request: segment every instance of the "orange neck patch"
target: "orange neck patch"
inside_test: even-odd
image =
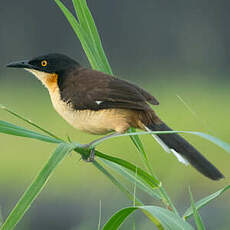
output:
[[[58,75],[56,74],[47,74],[47,76],[44,80],[44,82],[46,86],[49,90],[53,91],[59,86],[57,85]]]

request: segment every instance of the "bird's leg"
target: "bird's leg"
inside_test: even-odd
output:
[[[84,157],[83,155],[82,158],[82,159],[87,162],[93,162],[95,157],[95,149],[94,144],[98,142],[99,143],[108,138],[109,137],[113,137],[119,135],[119,133],[114,133],[110,134],[106,136],[99,138],[87,144],[84,144],[80,146],[83,148],[90,149],[90,152],[89,157],[85,158]]]

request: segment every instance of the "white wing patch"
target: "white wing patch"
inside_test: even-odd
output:
[[[96,104],[99,105],[104,101],[96,101]]]
[[[168,153],[173,153],[176,157],[178,160],[180,162],[186,165],[186,166],[189,165],[189,162],[185,159],[177,152],[173,149],[168,147],[157,135],[151,134],[158,143],[159,144],[160,144],[163,149]],[[149,132],[151,132],[151,130],[147,127],[145,125],[145,129]]]

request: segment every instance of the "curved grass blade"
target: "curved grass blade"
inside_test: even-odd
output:
[[[187,133],[199,136],[215,144],[225,150],[226,152],[230,152],[230,144],[223,141],[218,138],[205,133],[200,132],[186,131],[182,131],[182,133]]]
[[[99,215],[98,226],[97,230],[100,230],[101,228],[101,214],[102,210],[101,199],[99,202]]]
[[[111,156],[104,154],[103,153],[96,150],[95,151],[95,155],[100,158],[105,159],[121,166],[133,172],[134,173],[136,173],[137,170],[137,175],[145,181],[151,188],[155,188],[161,186],[161,182],[157,179],[152,176],[140,168],[136,166],[131,163],[119,158]],[[85,154],[88,153],[89,155],[89,150],[86,150],[80,147],[82,146],[78,144],[75,144],[75,150],[81,154],[87,155]]]
[[[38,175],[22,196],[3,224],[1,228],[1,230],[10,230],[14,229],[15,226],[20,220],[36,198],[40,193],[47,182],[49,178],[55,169],[61,162],[67,154],[73,150],[75,146],[70,144],[62,143],[61,142],[48,161],[42,169]]]
[[[4,221],[3,218],[2,213],[2,209],[0,205],[0,227],[1,227]]]
[[[76,13],[79,26],[82,34],[85,34],[85,40],[91,51],[94,56],[95,60],[95,65],[99,67],[98,68],[97,70],[104,71],[105,67],[102,62],[96,45],[95,40],[91,35],[91,30],[89,30],[89,27],[87,19],[85,17],[85,11],[84,13],[81,4],[82,1],[78,2],[73,0],[73,2],[74,8]],[[94,66],[90,63],[93,69],[94,69]]]
[[[230,188],[230,185],[226,186],[225,188],[221,189],[214,193],[196,202],[195,201],[195,206],[197,210],[198,210],[204,206],[206,206],[208,203],[217,198]],[[186,212],[184,214],[184,218],[186,219],[192,216],[193,214],[192,207],[191,207],[189,208],[188,208]]]
[[[141,155],[142,160],[146,168],[147,169],[148,169],[152,176],[156,177],[156,176],[153,172],[153,170],[150,163],[147,155],[144,149],[144,147],[138,135],[131,135],[130,137],[132,141]],[[128,133],[133,133],[137,131],[133,128],[129,128],[128,131]]]
[[[154,189],[155,188],[159,188],[161,195],[162,200],[165,205],[169,208],[173,210],[176,215],[179,216],[179,214],[175,207],[170,198],[167,194],[160,181],[155,177],[149,174],[143,170],[128,162],[119,158],[114,157],[110,156],[107,155],[95,150],[95,155],[103,159],[105,159],[117,164],[133,172],[134,173],[136,173],[136,167],[137,169],[137,173],[145,182],[145,183],[149,184],[150,188]],[[81,145],[77,144],[76,145],[75,151],[79,152],[79,153],[84,155],[86,158],[89,154],[89,150],[88,150],[81,148]]]
[[[127,189],[125,185],[123,185],[112,175],[100,164],[96,161],[93,162],[93,163],[95,167],[99,169],[102,173],[108,177],[112,183],[120,189],[120,191],[124,193],[131,201],[134,200],[137,205],[142,206],[144,205],[142,201],[136,196],[134,197],[132,193]],[[150,213],[144,210],[142,210],[145,215],[159,228],[157,229],[163,230],[163,228],[159,221],[151,215],[150,214]]]
[[[83,28],[89,37],[96,54],[97,57],[97,61],[101,63],[103,68],[101,69],[100,70],[109,74],[112,74],[112,71],[104,51],[102,45],[101,40],[94,21],[91,13],[89,9],[85,0],[73,0],[73,4],[80,24],[82,28]]]
[[[113,215],[109,220],[104,226],[101,230],[117,230],[123,224],[127,217],[131,215],[134,211],[139,210],[144,210],[151,214],[152,216],[160,222],[164,230],[193,230],[192,226],[186,222],[181,218],[180,218],[175,214],[166,209],[160,208],[162,207],[152,206],[139,206],[135,207],[130,207],[122,209]]]
[[[0,132],[5,134],[18,136],[22,137],[33,138],[31,139],[36,139],[47,142],[52,143],[61,143],[64,142],[59,139],[56,139],[52,137],[47,136],[33,131],[23,128],[7,122],[3,121],[0,120]]]
[[[159,190],[153,189],[142,179],[137,176],[136,173],[131,172],[129,171],[117,164],[115,164],[112,162],[102,159],[100,159],[106,166],[112,169],[121,175],[125,178],[130,182],[134,184],[135,182],[137,186],[137,187],[148,194],[152,197],[157,200],[162,200],[162,199],[158,191]]]
[[[191,204],[193,212],[194,218],[197,228],[197,230],[205,230],[205,228],[201,218],[195,206],[191,190],[189,187],[189,192]]]
[[[118,180],[110,173],[99,163],[96,161],[93,162],[93,163],[95,167],[99,170],[110,179],[111,182],[120,189],[120,191],[124,193],[130,200],[133,200],[134,198],[132,194],[128,189],[128,188],[120,183],[119,180]],[[136,196],[136,202],[140,204],[141,205],[143,204]]]
[[[139,135],[131,135],[130,137],[134,144],[138,150],[144,157],[147,161],[148,160],[147,157],[147,155],[144,149],[144,147],[141,141],[138,136]],[[134,128],[129,128],[128,131],[128,133],[134,133],[136,132]]]
[[[150,132],[137,132],[131,133],[119,134],[115,136],[109,136],[103,139],[104,140],[99,140],[92,145],[95,146],[96,146],[106,140],[113,138],[121,137],[126,136],[144,135],[151,134],[167,134],[180,133],[191,134],[199,136],[215,144],[223,149],[228,152],[230,152],[230,144],[223,141],[218,138],[211,136],[211,135],[200,132],[190,131],[152,131]]]
[[[31,125],[36,128],[42,131],[52,137],[56,139],[60,139],[61,141],[61,139],[49,131],[41,127],[30,120],[21,115],[17,113],[5,106],[0,104],[0,108],[4,110],[14,116],[24,121],[30,125]]]
[[[93,55],[93,50],[91,49],[89,44],[85,41],[89,40],[87,39],[87,35],[80,26],[76,19],[72,14],[65,6],[60,0],[55,0],[56,3],[62,11],[66,17],[73,29],[79,39],[86,54],[89,60],[89,61],[93,68],[94,69],[100,70],[101,69],[96,60],[96,58],[94,54]]]
[[[140,168],[122,159],[115,157],[111,157],[113,156],[106,155],[98,151],[95,151],[95,155],[103,159],[105,159],[121,166],[133,172],[134,173],[136,173],[137,170],[137,175],[142,179],[152,188],[160,187],[161,186],[161,182],[157,179],[146,172]]]
[[[42,140],[47,142],[56,143],[61,143],[62,141],[31,131],[3,121],[0,121],[0,132],[7,134],[9,134],[19,136],[32,138]],[[108,160],[118,164],[134,172],[135,172],[136,168],[137,167],[133,165],[128,162],[121,159],[109,156],[104,154],[97,151],[95,151],[95,154],[100,157]],[[137,172],[152,188],[160,186],[160,182],[155,178],[151,176],[140,168],[137,168]],[[77,145],[80,152],[85,154],[86,151]]]
[[[138,209],[139,208],[133,207],[129,207],[131,208],[126,208],[121,210],[113,215],[109,220],[103,227],[102,230],[115,230],[119,229],[119,228],[128,216],[134,212],[134,211]]]

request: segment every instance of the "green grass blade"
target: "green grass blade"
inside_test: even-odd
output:
[[[102,210],[101,199],[99,202],[99,215],[98,226],[97,230],[100,230],[101,228],[101,216]]]
[[[0,205],[0,227],[1,227],[4,221],[3,219],[2,212],[2,207]]]
[[[147,169],[148,169],[152,176],[153,175],[155,178],[156,176],[153,172],[153,170],[150,163],[147,155],[144,149],[144,147],[138,135],[131,135],[130,137],[132,141],[136,147],[141,156],[143,162],[146,168]],[[128,133],[132,133],[136,132],[134,128],[129,128]]]
[[[56,139],[61,139],[55,135],[47,130],[41,127],[30,120],[19,114],[10,109],[5,106],[0,104],[0,108],[4,110],[17,118],[18,118],[24,121],[30,125],[31,125],[36,128],[42,131],[52,137]]]
[[[101,58],[98,51],[95,39],[92,34],[92,30],[90,28],[89,22],[85,12],[84,13],[83,5],[83,1],[81,0],[72,0],[77,17],[79,24],[79,25],[84,32],[87,36],[87,42],[89,46],[90,46],[95,57],[96,64],[101,67],[100,68],[102,71],[104,68]]]
[[[223,141],[218,138],[205,133],[199,132],[186,131],[182,131],[182,133],[186,133],[196,135],[201,137],[215,144],[225,150],[226,152],[230,152],[230,144]]]
[[[93,53],[93,48],[92,50],[87,42],[87,35],[81,28],[75,17],[72,14],[65,6],[60,0],[55,0],[56,3],[60,8],[66,17],[73,29],[79,39],[86,54],[93,69],[101,70],[100,65],[97,64],[96,58]]]
[[[81,26],[86,32],[90,39],[91,43],[92,43],[94,48],[95,54],[98,58],[98,63],[99,61],[102,65],[102,69],[100,69],[100,70],[109,74],[112,74],[112,71],[104,51],[102,45],[100,37],[95,24],[94,20],[85,0],[73,0],[73,4],[77,15],[78,15],[78,19]]]
[[[196,202],[195,201],[195,206],[197,210],[198,210],[204,206],[206,206],[208,203],[217,198],[230,188],[230,185],[227,186],[222,189],[221,189],[214,193]],[[193,215],[193,211],[191,206],[184,214],[184,218],[188,218],[192,216]]]
[[[189,187],[189,192],[191,204],[193,212],[194,218],[197,228],[197,230],[205,230],[205,227],[199,214],[199,213],[196,208],[194,202],[191,190]]]
[[[132,199],[134,198],[132,194],[125,185],[121,184],[118,179],[117,179],[110,173],[99,163],[96,161],[93,162],[93,163],[95,167],[105,175],[115,186],[119,188],[119,190],[125,194],[130,200],[134,200]],[[136,196],[136,201],[139,205],[143,205],[143,204]]]
[[[147,157],[147,155],[144,149],[144,147],[141,141],[138,136],[139,135],[134,135],[130,136],[131,139],[139,152],[143,155],[146,160],[148,160]],[[128,133],[134,133],[136,132],[134,128],[129,128]]]
[[[143,161],[145,166],[149,171],[153,177],[157,178],[157,177],[154,173],[151,165],[147,155],[145,152],[143,145],[138,135],[131,135],[130,137],[140,154],[141,154],[142,160]],[[175,206],[171,200],[163,186],[160,186],[159,189],[159,193],[161,197],[162,202],[169,208],[170,207],[179,218],[179,214]],[[134,128],[130,128],[128,131],[128,133],[135,133],[135,129]],[[156,193],[156,191],[152,191],[155,193]]]
[[[126,208],[121,210],[113,215],[109,220],[104,226],[102,229],[103,230],[115,230],[119,229],[119,228],[128,216],[134,212],[134,211],[138,209],[139,208],[131,207],[130,208]]]
[[[100,164],[96,161],[92,163],[94,164],[94,166],[100,170],[104,175],[108,177],[112,183],[120,189],[120,191],[124,193],[131,201],[135,199],[136,206],[137,205],[142,206],[144,205],[142,201],[136,196],[134,197],[132,193],[127,189],[125,185],[122,184],[112,175]],[[159,228],[157,229],[163,230],[163,228],[159,221],[151,215],[150,214],[150,213],[144,210],[141,211]]]
[[[101,159],[104,164],[108,167],[121,175],[125,178],[130,182],[133,184],[136,183],[137,187],[148,194],[152,197],[157,200],[161,200],[162,199],[157,189],[153,189],[141,178],[136,175],[136,173],[131,172],[127,170],[119,165],[103,159]]]
[[[13,135],[17,136],[24,137],[41,140],[42,141],[53,143],[59,143],[64,142],[59,139],[56,139],[52,137],[46,136],[42,134],[26,129],[15,125],[7,122],[3,121],[0,120],[0,133],[8,134],[9,135]]]
[[[103,153],[96,150],[95,151],[95,155],[100,158],[105,159],[121,166],[133,172],[135,174],[137,169],[137,175],[145,181],[151,188],[155,188],[160,186],[161,184],[161,182],[157,179],[152,176],[140,168],[136,166],[131,163],[119,158],[107,155]],[[89,150],[86,150],[80,147],[82,146],[78,144],[76,144],[75,150],[81,154],[84,154],[85,157],[88,153],[89,155]]]
[[[160,181],[149,174],[140,168],[132,164],[131,163],[119,158],[110,156],[102,153],[98,151],[95,151],[96,156],[101,157],[99,158],[105,159],[121,166],[135,173],[137,169],[137,175],[147,183],[151,188],[155,188],[160,186],[161,185]]]
[[[10,230],[14,229],[15,225],[18,223],[25,213],[28,210],[32,203],[40,193],[47,182],[49,178],[55,169],[61,162],[68,153],[73,150],[74,146],[69,144],[67,144],[63,143],[59,145],[50,158],[38,175],[22,196],[3,224],[1,228],[1,230]]]
[[[96,146],[104,141],[108,140],[108,139],[121,137],[128,136],[142,135],[153,134],[165,134],[182,133],[196,135],[201,137],[211,142],[225,150],[225,151],[230,152],[230,144],[223,141],[218,138],[211,136],[211,135],[200,132],[186,131],[152,131],[150,132],[138,132],[121,134],[114,136],[109,136],[105,138],[94,143],[93,146]]]
[[[162,207],[152,206],[138,206],[136,207],[130,207],[122,209],[113,215],[103,227],[102,230],[117,230],[123,224],[127,217],[131,215],[134,211],[139,210],[144,210],[146,211],[155,218],[159,221],[164,230],[193,230],[192,226],[190,225],[181,218],[180,218],[175,214],[166,209],[160,208]],[[162,228],[158,228],[158,229],[162,229]]]
[[[175,207],[170,198],[167,194],[165,190],[162,186],[160,181],[158,179],[139,168],[137,168],[138,177],[139,175],[150,187],[151,188],[159,188],[160,192],[161,192],[162,200],[166,206],[167,207],[173,210],[176,215],[179,216],[179,215]],[[133,172],[134,174],[136,171],[136,166],[126,161],[119,158],[112,157],[95,150],[95,155],[103,159],[105,159],[117,164]],[[89,150],[84,150],[86,149],[81,148],[79,144],[76,144],[76,148],[75,151],[80,152],[78,153],[83,154],[86,159],[89,154]]]

